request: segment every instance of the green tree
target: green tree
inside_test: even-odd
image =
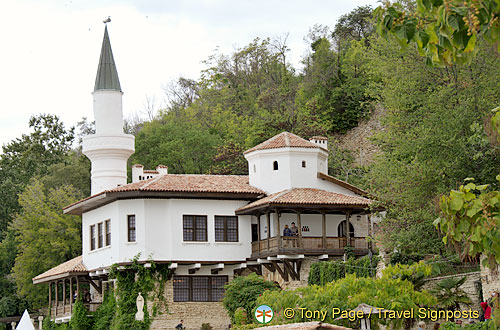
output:
[[[67,130],[64,125],[57,116],[48,114],[42,114],[37,116],[32,116],[29,121],[29,126],[33,131],[29,134],[23,134],[21,138],[18,138],[3,146],[3,152],[0,158],[0,199],[2,203],[0,207],[0,234],[6,229],[8,224],[11,220],[13,214],[19,211],[19,205],[17,201],[17,197],[23,190],[25,186],[34,175],[47,175],[47,170],[50,165],[63,161],[67,153],[71,148],[74,138],[74,128]]]
[[[33,286],[32,278],[57,265],[81,254],[81,217],[72,215],[66,215],[62,214],[62,208],[76,201],[82,197],[81,193],[71,186],[62,186],[46,190],[43,184],[37,179],[33,179],[31,183],[19,197],[20,211],[16,216],[11,226],[16,236],[18,254],[13,269],[13,277],[17,286],[18,294],[27,300],[32,308],[38,308],[47,304],[46,297],[47,288],[41,285]]]

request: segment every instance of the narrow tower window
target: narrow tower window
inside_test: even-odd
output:
[[[306,168],[306,161],[302,161],[302,167],[305,168]]]
[[[278,163],[279,162],[275,161],[273,163],[273,168],[276,172],[278,169]]]
[[[128,225],[128,242],[135,242],[136,240],[136,222],[135,215],[128,215],[127,219]]]
[[[257,165],[253,164],[253,172],[256,173],[256,166]]]

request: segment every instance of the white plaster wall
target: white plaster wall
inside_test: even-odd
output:
[[[317,178],[318,172],[327,174],[327,152],[321,149],[299,148],[282,148],[278,149],[272,149],[255,151],[245,155],[249,165],[249,183],[254,186],[261,189],[270,194],[292,188],[314,188],[343,194],[353,196],[358,196],[354,192],[328,181]],[[273,161],[278,161],[278,169],[276,172],[273,168]],[[306,161],[306,168],[302,168],[302,161]]]
[[[301,233],[305,237],[322,237],[322,218],[321,214],[301,214],[301,222],[302,226],[309,226],[310,231]],[[328,237],[338,237],[338,225],[346,219],[345,215],[327,214],[326,217],[326,233]],[[354,228],[354,237],[364,237],[368,236],[368,219],[366,215],[361,215],[358,221],[357,215],[352,215],[350,221]],[[282,213],[280,217],[280,235],[283,235],[285,225],[291,227],[291,223],[294,222],[298,226],[297,214],[293,213]],[[275,214],[271,212],[271,237],[275,237],[277,234],[277,219]],[[261,239],[267,238],[267,232],[265,231],[266,223],[266,215],[261,215]],[[256,218],[252,222],[257,223]]]
[[[251,216],[238,216],[239,242],[215,242],[215,215],[234,215],[234,211],[248,202],[246,201],[179,199],[132,199],[130,200],[119,200],[94,210],[84,213],[82,217],[83,237],[83,260],[87,268],[91,270],[103,267],[107,267],[115,263],[127,262],[140,253],[140,260],[151,259],[161,261],[243,261],[251,255]],[[183,214],[198,215],[207,215],[207,242],[183,242]],[[97,223],[102,222],[107,219],[111,219],[111,246],[90,251],[90,225],[96,224],[96,240],[97,238]],[[136,221],[136,242],[128,242],[128,232],[127,217],[134,213]]]
[[[119,245],[118,247],[120,228],[120,223],[118,220],[118,203],[112,203],[94,210],[87,212],[82,215],[82,250],[83,262],[89,270],[90,270],[111,265],[119,261]],[[90,251],[90,225],[96,225],[96,249],[97,247],[97,223],[102,222],[109,219],[111,222],[111,245],[103,248]]]
[[[291,188],[316,188],[314,185],[317,179],[317,172],[320,171],[327,174],[327,152],[321,149],[307,148],[280,148],[278,149],[272,149],[255,151],[245,155],[249,165],[249,182],[250,184],[263,190],[270,194]],[[276,160],[278,163],[278,170],[274,170],[273,164]],[[302,161],[306,161],[306,168],[302,168]]]
[[[96,130],[96,134],[123,134],[122,95],[124,94],[120,91],[102,90],[93,92],[93,107]]]
[[[215,242],[215,238],[214,215],[235,215],[235,210],[240,207],[247,204],[247,201],[214,200],[170,199],[168,215],[171,225],[171,236],[173,249],[170,259],[181,261],[231,261],[244,260],[251,255],[251,216],[238,216],[239,242]],[[208,242],[183,242],[183,216],[185,214],[196,215],[207,215],[207,224]]]

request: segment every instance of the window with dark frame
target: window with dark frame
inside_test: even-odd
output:
[[[207,216],[203,215],[183,215],[183,241],[207,241]]]
[[[273,164],[273,170],[278,170],[278,161],[274,161]]]
[[[106,220],[105,223],[105,236],[106,234],[105,239],[105,244],[106,246],[110,246],[111,244],[111,225],[110,220]]]
[[[98,223],[98,248],[102,248],[103,246],[103,223],[101,222],[102,223]]]
[[[95,225],[91,225],[90,228],[90,251],[95,250]]]
[[[302,161],[302,167],[305,168],[306,168],[306,161]]]
[[[215,216],[215,242],[238,242],[238,216]]]
[[[128,242],[135,242],[136,240],[136,220],[135,215],[129,215],[127,216],[128,228]]]
[[[174,276],[173,280],[174,292],[174,302],[185,302],[189,301],[204,302],[217,302],[222,300],[224,292],[224,286],[228,281],[228,276]]]

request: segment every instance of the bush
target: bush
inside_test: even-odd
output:
[[[211,325],[208,323],[203,323],[201,326],[201,330],[211,330],[213,329]]]
[[[87,316],[89,313],[79,298],[73,306],[73,313],[71,319],[69,323],[69,328],[73,330],[92,330],[93,323],[93,319]]]
[[[309,284],[324,285],[329,282],[344,278],[346,274],[355,274],[359,277],[370,277],[375,275],[375,269],[379,259],[379,256],[374,256],[370,266],[370,260],[368,256],[363,257],[358,259],[351,258],[344,262],[340,260],[318,262],[311,265],[308,281]]]
[[[494,324],[490,321],[488,322],[480,322],[473,324],[469,324],[461,326],[452,322],[447,322],[442,324],[440,328],[440,329],[445,330],[493,330],[495,329]]]
[[[94,325],[93,330],[107,330],[111,328],[112,322],[115,315],[116,307],[116,300],[113,291],[109,291],[111,292],[106,293],[104,297],[102,305],[98,308],[94,316],[95,320],[95,324]]]
[[[231,319],[232,323],[236,323],[235,314],[236,310],[241,307],[245,310],[247,317],[247,321],[250,321],[253,310],[256,306],[256,299],[266,291],[279,289],[279,287],[276,283],[264,280],[263,278],[253,273],[247,276],[237,276],[225,286],[225,292],[223,302],[223,304]]]
[[[234,324],[237,325],[243,325],[247,324],[247,314],[244,308],[242,307],[237,308],[234,315]]]

